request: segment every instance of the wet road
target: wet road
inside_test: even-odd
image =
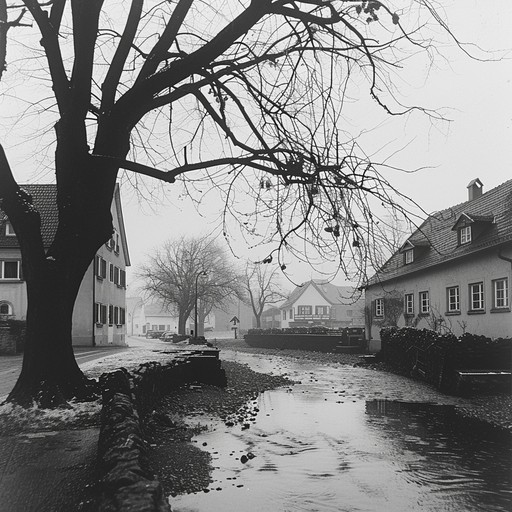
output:
[[[196,438],[197,443],[211,453],[214,469],[209,491],[175,497],[171,502],[174,512],[200,512],[213,510],[255,512],[270,510],[280,512],[382,511],[473,512],[485,511],[504,512],[512,509],[511,441],[498,438],[492,431],[482,430],[455,418],[452,406],[458,399],[441,395],[432,389],[398,376],[360,368],[222,351],[223,358],[245,363],[258,372],[287,373],[292,379],[302,381],[292,388],[268,391],[259,396],[253,406],[258,411],[256,420],[249,429],[227,428],[222,422],[204,418],[209,430]]]
[[[21,354],[14,356],[0,356],[0,402],[7,396],[14,386],[19,375],[21,368],[23,357]],[[124,351],[127,347],[109,348],[84,348],[75,348],[75,358],[80,366],[92,361],[112,355],[116,351]]]

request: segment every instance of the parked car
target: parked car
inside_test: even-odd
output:
[[[146,332],[146,338],[149,339],[157,339],[160,337],[161,333],[160,331],[152,331],[150,330]]]
[[[164,331],[160,337],[161,340],[165,342],[172,342],[174,337],[175,333],[171,331]]]

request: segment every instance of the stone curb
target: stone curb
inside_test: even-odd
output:
[[[147,461],[147,443],[144,438],[140,419],[152,411],[159,398],[171,390],[187,383],[196,382],[221,386],[226,386],[226,377],[218,358],[218,351],[206,353],[199,351],[175,359],[164,365],[153,362],[142,364],[131,374],[122,368],[113,372],[103,374],[100,378],[103,402],[98,449],[98,463],[101,476],[98,512],[167,512],[171,510],[160,482],[149,472]]]

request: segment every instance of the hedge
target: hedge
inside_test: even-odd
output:
[[[457,370],[469,370],[510,371],[512,358],[512,339],[493,339],[483,336],[466,333],[459,337],[452,334],[441,334],[435,331],[424,329],[388,327],[381,330],[381,350],[378,357],[399,372],[420,377],[424,380],[433,384],[445,391],[452,391],[455,385],[456,375]]]

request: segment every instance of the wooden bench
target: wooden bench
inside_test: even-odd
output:
[[[467,369],[456,370],[456,387],[455,392],[462,393],[473,391],[512,391],[512,371],[491,369],[492,370],[479,369],[477,370]]]

